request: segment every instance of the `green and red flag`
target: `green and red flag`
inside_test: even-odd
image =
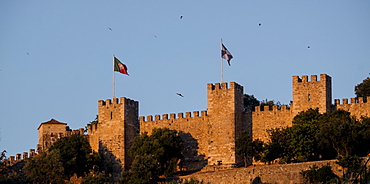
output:
[[[127,66],[119,61],[115,56],[114,58],[114,71],[119,72],[123,74],[125,74],[129,76],[128,71],[127,73],[128,69]]]

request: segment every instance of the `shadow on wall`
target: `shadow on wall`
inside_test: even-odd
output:
[[[184,145],[181,151],[182,155],[184,156],[184,160],[181,165],[181,169],[186,172],[193,172],[201,170],[201,169],[207,165],[207,161],[204,154],[199,155],[198,152],[199,147],[198,146],[198,141],[189,133],[185,133],[181,131],[178,133],[181,138],[184,141],[183,144]]]
[[[101,161],[102,165],[101,166],[103,170],[104,170],[108,173],[112,173],[114,179],[120,177],[120,175],[122,171],[121,161],[118,159],[116,157],[100,140],[99,142],[99,153],[101,157],[102,163]]]
[[[253,179],[251,183],[252,184],[262,184],[261,178],[259,177],[257,177]]]

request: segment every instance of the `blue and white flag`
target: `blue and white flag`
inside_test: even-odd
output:
[[[229,65],[230,67],[231,65],[230,66],[230,61],[233,57],[232,55],[222,43],[221,56],[222,58],[227,60]]]

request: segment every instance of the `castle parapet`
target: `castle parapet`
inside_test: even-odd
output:
[[[261,109],[261,106],[255,106],[253,111],[252,109],[252,112],[271,111],[275,111],[273,112],[281,111],[285,111],[290,110],[287,105],[281,105],[281,107],[280,109],[278,105],[273,105],[271,109],[269,106],[263,106]]]
[[[243,90],[243,87],[237,83],[235,82],[230,82],[229,84],[225,82],[221,82],[223,83],[214,83],[216,84],[208,83],[207,85],[208,91],[220,90],[233,89],[235,88],[237,90]]]
[[[16,154],[16,161],[22,160],[21,159],[21,154],[17,153],[19,154]]]
[[[29,152],[23,152],[22,154],[18,153],[14,156],[9,156],[9,158],[8,159],[4,159],[3,162],[8,166],[10,166],[20,161],[22,161],[32,157],[36,155],[35,153],[35,149],[30,149]]]
[[[128,98],[122,97],[120,98],[106,99],[105,101],[103,100],[99,100],[98,103],[98,107],[107,106],[118,104],[122,104],[124,102],[129,104],[130,105],[135,104],[133,103],[137,103],[139,102],[130,99]]]
[[[97,131],[98,127],[98,124],[90,124],[92,125],[88,125],[88,132],[91,133]]]
[[[326,74],[320,74],[320,80],[318,80],[317,75],[311,75],[310,77],[310,81],[308,80],[308,76],[306,75],[302,76],[302,78],[301,78],[298,76],[294,76],[292,77],[293,81],[293,83],[298,82],[302,82],[304,83],[309,82],[324,81],[330,80],[330,76],[329,76]]]
[[[23,159],[27,159],[28,157],[28,152],[23,152]]]
[[[30,155],[28,156],[32,157],[36,155],[35,153],[35,149],[30,149],[29,151]]]
[[[15,156],[10,156],[9,159],[11,165],[15,163]]]
[[[349,100],[346,98],[342,99],[342,103],[340,103],[340,99],[335,99],[334,101],[335,105],[340,105],[355,104],[359,104],[366,103],[370,101],[370,96],[365,98],[364,97],[350,98],[350,100]]]
[[[153,115],[143,116],[139,117],[139,121],[142,122],[150,122],[154,121],[169,120],[181,119],[186,118],[190,118],[203,117],[207,116],[207,111],[201,111],[201,113],[198,112],[200,111],[194,111],[192,112],[185,112],[185,116],[184,117],[184,113],[179,113],[178,112],[177,117],[175,113],[167,114],[163,114],[162,117],[162,119],[160,115],[154,115],[154,117],[153,119]]]

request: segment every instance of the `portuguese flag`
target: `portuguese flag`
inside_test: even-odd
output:
[[[125,74],[129,76],[128,71],[127,73],[128,69],[127,66],[119,61],[115,56],[114,58],[114,71],[119,72],[123,74]]]

